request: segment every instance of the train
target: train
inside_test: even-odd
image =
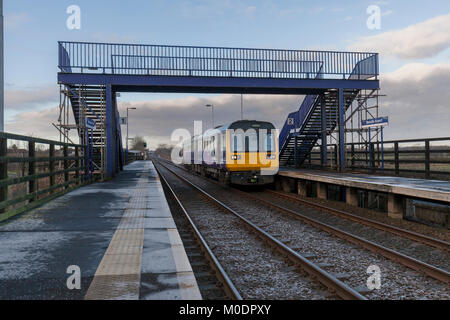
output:
[[[241,120],[211,129],[201,135],[198,135],[184,141],[182,148],[182,163],[188,169],[203,176],[212,177],[227,185],[266,185],[274,183],[275,177],[279,169],[278,132],[273,124],[265,121],[247,120]]]

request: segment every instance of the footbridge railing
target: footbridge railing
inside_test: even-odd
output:
[[[351,76],[363,79],[378,77],[378,53],[300,50],[288,50],[266,49],[210,47],[123,44],[75,42],[59,42],[59,69],[65,73],[89,73],[112,74],[217,77],[245,77],[294,79],[315,78],[319,72],[323,79],[347,79]],[[356,68],[359,63],[360,67]]]

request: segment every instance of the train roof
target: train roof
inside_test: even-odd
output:
[[[223,131],[225,131],[229,129],[235,129],[233,130],[241,129],[245,131],[249,129],[262,129],[271,130],[275,129],[275,127],[271,122],[254,120],[239,120],[228,124],[215,127],[214,130]],[[193,139],[201,137],[208,134],[212,129],[208,129],[204,134],[194,136],[190,139]]]
[[[266,121],[248,120],[239,120],[223,126],[216,127],[216,129],[241,129],[245,130],[252,129],[275,129],[274,125],[271,123]]]

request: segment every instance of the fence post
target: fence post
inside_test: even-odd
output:
[[[5,161],[0,163],[0,180],[4,180],[8,179],[8,164],[5,158]],[[7,139],[5,138],[1,138],[0,141],[0,157],[2,157],[6,158],[7,156]],[[0,202],[5,202],[8,198],[8,186],[6,185],[0,188]],[[3,208],[5,209],[0,209],[0,214],[5,213],[7,209],[8,208]]]
[[[28,175],[32,178],[29,182],[29,194],[36,192],[36,181],[35,177],[32,177],[36,175],[35,148],[35,142],[30,141],[29,144],[29,150],[28,154],[29,160],[28,158],[29,170]],[[33,198],[29,200],[30,203],[36,200],[36,196],[33,197]]]
[[[67,171],[69,168],[69,160],[67,159],[69,155],[68,154],[68,146],[66,145],[65,144],[63,148],[64,152],[64,171],[65,169],[64,178],[65,183],[69,182],[69,172]],[[65,189],[68,189],[69,187],[69,185],[67,185],[66,184]]]
[[[50,187],[53,187],[55,184],[55,177],[53,174],[55,172],[55,160],[54,162],[55,154],[55,146],[54,144],[50,144],[49,155],[50,159],[49,164],[49,171],[51,175],[50,178]]]
[[[430,178],[430,158],[431,160],[430,151],[430,142],[431,141],[427,140],[425,142],[425,175],[426,179]]]
[[[400,174],[399,154],[399,143],[397,142],[396,141],[394,145],[395,159],[395,174],[398,175]]]

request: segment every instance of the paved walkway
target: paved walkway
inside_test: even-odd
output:
[[[0,242],[2,246],[0,253],[0,299],[185,299],[201,299],[197,284],[163,192],[162,186],[152,163],[147,161],[136,162],[129,166],[114,180],[104,183],[99,183],[84,187],[57,199],[41,207],[0,225]],[[80,289],[69,290],[67,282],[77,285],[73,273],[78,267],[81,273]],[[69,275],[67,269],[74,266]]]

